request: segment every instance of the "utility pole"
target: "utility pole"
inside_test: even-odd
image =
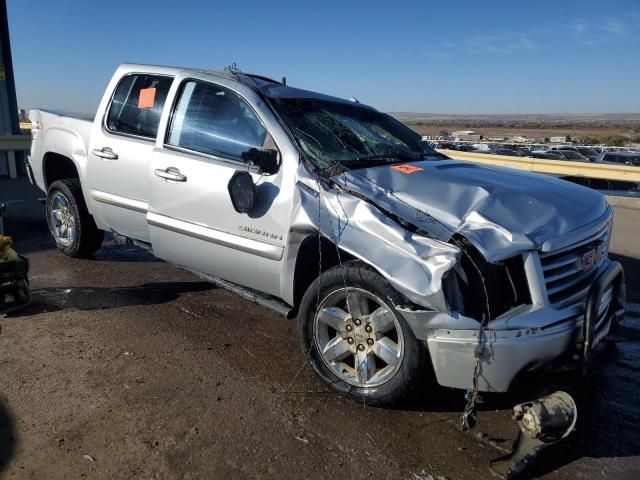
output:
[[[17,102],[9,33],[7,6],[6,0],[0,0],[0,135],[20,135]],[[23,154],[21,152],[7,151],[2,150],[0,153],[0,178],[7,176],[14,179],[22,170],[21,162]]]

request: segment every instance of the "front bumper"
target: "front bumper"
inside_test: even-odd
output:
[[[531,305],[518,307],[491,323],[483,332],[484,351],[482,357],[478,386],[480,391],[506,392],[517,373],[549,362],[568,351],[582,353],[586,361],[591,351],[599,341],[605,337],[614,323],[619,322],[624,314],[624,277],[619,262],[607,262],[598,274],[584,302],[558,310],[548,305]],[[437,328],[429,331],[426,339],[437,380],[443,386],[465,389],[472,388],[475,355],[478,345],[479,329],[463,330]],[[492,329],[491,325],[501,325],[500,329]],[[585,310],[590,311],[587,316],[585,323]],[[508,328],[519,324],[521,328]],[[588,341],[584,341],[585,329]]]

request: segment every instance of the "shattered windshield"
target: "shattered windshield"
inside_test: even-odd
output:
[[[274,106],[291,131],[304,153],[322,170],[339,164],[352,168],[370,166],[374,164],[384,164],[419,160],[428,155],[439,157],[438,153],[421,140],[420,136],[390,116],[360,105],[308,98],[272,98]]]

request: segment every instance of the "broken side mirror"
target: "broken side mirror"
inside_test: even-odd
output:
[[[255,185],[251,176],[247,171],[236,171],[231,178],[228,185],[228,190],[234,209],[239,213],[246,213],[252,210],[256,202],[257,196]]]
[[[249,164],[257,166],[259,168],[259,172],[265,174],[275,174],[279,168],[279,152],[275,149],[264,149],[252,148],[247,151],[242,153],[242,159]]]

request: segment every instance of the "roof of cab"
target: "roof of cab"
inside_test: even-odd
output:
[[[174,67],[154,65],[136,64],[122,64],[119,69],[131,71],[162,74],[166,75],[189,74],[189,73],[223,78],[239,82],[243,84],[258,90],[266,96],[270,98],[299,98],[323,100],[361,106],[367,108],[372,108],[363,104],[355,103],[350,100],[292,87],[266,77],[238,71],[226,70],[218,70],[195,68]]]

